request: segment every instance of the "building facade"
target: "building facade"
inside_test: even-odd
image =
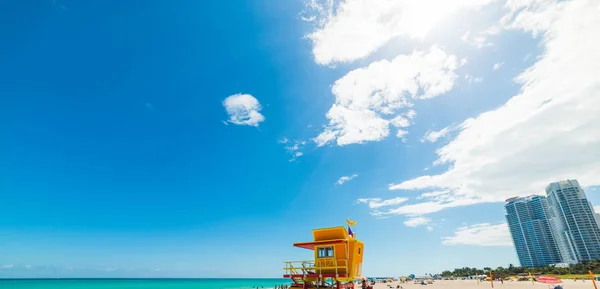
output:
[[[546,197],[534,195],[527,197],[519,197],[508,199],[505,206],[506,214],[506,218],[516,251],[521,266],[530,267],[545,266],[561,262],[561,256],[553,236],[549,223],[549,218],[548,203]]]
[[[568,263],[577,263],[586,260],[600,259],[600,228],[594,211],[583,190],[576,180],[567,180],[549,184],[546,188],[550,226],[563,262]]]

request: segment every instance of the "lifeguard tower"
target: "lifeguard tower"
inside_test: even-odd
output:
[[[313,229],[313,242],[306,242],[294,243],[294,246],[314,251],[314,260],[306,261],[294,261],[284,262],[285,266],[285,271],[284,278],[289,278],[293,281],[292,288],[335,288],[339,289],[346,288],[354,288],[354,280],[361,276],[362,263],[364,251],[364,243],[356,239],[350,228],[350,235],[344,226],[340,227]],[[347,221],[349,226],[356,222]]]

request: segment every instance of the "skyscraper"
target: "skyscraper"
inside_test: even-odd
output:
[[[506,217],[509,228],[521,266],[531,267],[544,266],[561,262],[560,255],[548,222],[548,205],[546,197],[542,196],[533,195],[528,197],[519,197],[508,199],[505,206],[506,212]]]
[[[600,259],[600,229],[594,214],[593,208],[579,184],[576,180],[567,180],[549,184],[546,188],[548,199],[550,221],[550,225],[564,263],[576,263],[585,260],[589,260]]]
[[[591,210],[594,215],[596,222],[597,223],[599,228],[600,228],[600,210],[599,212],[595,211],[595,210],[592,203],[590,202],[589,201],[589,205],[591,209]]]

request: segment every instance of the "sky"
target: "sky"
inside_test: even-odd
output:
[[[49,0],[45,1],[2,1],[0,10],[0,277],[281,277],[283,261],[312,259],[312,252],[291,246],[295,242],[312,240],[311,229],[344,225],[346,217],[358,221],[353,230],[365,244],[364,276],[393,276],[432,273],[459,267],[495,267],[518,263],[504,219],[504,199],[542,193],[549,182],[577,178],[599,213],[600,159],[600,46],[600,2],[592,0],[563,1],[553,0],[355,0],[91,1]]]

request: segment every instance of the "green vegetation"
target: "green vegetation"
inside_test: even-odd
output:
[[[494,269],[487,267],[480,269],[467,267],[455,269],[452,271],[444,271],[441,273],[442,277],[466,277],[475,275],[488,274],[490,270],[492,271],[494,276],[503,277],[515,276],[524,273],[554,275],[560,275],[564,278],[585,278],[586,275],[589,280],[588,270],[590,270],[596,274],[600,273],[600,258],[599,260],[589,261],[585,261],[581,263],[571,265],[567,268],[561,268],[552,266],[538,267],[532,268],[516,266],[510,264],[507,268],[501,267]]]

